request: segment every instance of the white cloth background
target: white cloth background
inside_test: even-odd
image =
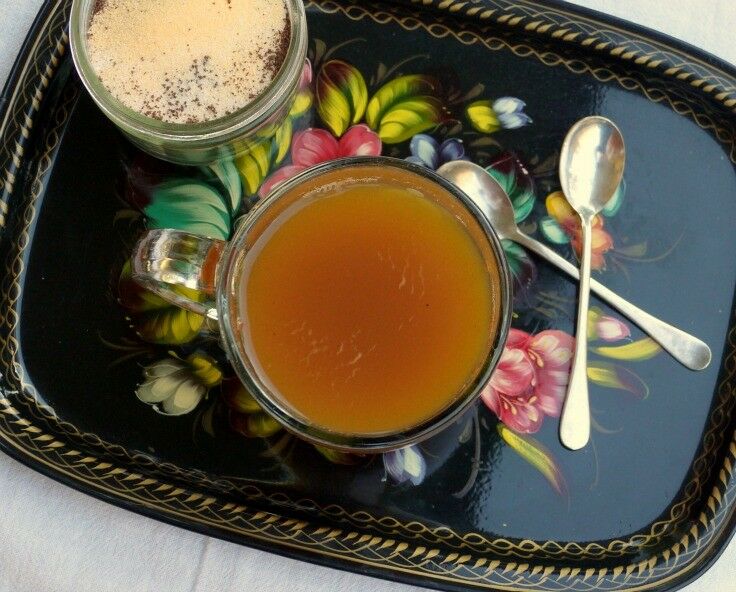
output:
[[[57,483],[0,454],[0,498],[3,510],[0,520],[0,592],[119,592],[178,590],[227,592],[232,591],[267,592],[288,590],[292,592],[318,591],[331,592],[419,592],[417,588],[317,566],[250,549],[172,527],[101,502]],[[678,37],[736,64],[736,0],[576,0],[578,4],[613,14]],[[0,83],[4,81],[35,14],[42,4],[42,0],[0,0]],[[736,538],[709,573],[686,588],[686,592],[736,592],[736,542]]]

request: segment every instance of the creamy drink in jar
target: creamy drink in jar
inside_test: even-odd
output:
[[[284,121],[297,93],[306,58],[307,35],[304,8],[299,0],[74,0],[70,24],[72,57],[83,83],[99,107],[135,144],[155,156],[181,164],[204,164],[242,154]]]
[[[90,63],[102,83],[113,96],[127,107],[143,115],[169,123],[192,124],[220,118],[245,107],[267,87],[283,64],[290,38],[290,27],[285,0],[97,0],[87,34],[87,50]]]

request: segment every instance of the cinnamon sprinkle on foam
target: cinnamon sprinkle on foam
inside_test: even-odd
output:
[[[246,106],[270,84],[283,64],[291,36],[287,7],[283,0],[97,0],[88,31],[87,48],[90,64],[107,89],[115,98],[134,111],[170,123],[198,123],[222,117]]]

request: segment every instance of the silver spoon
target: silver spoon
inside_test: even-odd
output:
[[[569,381],[560,419],[560,437],[562,444],[573,450],[581,449],[588,443],[590,435],[590,416],[587,371],[587,330],[590,289],[592,248],[592,223],[595,216],[599,213],[614,194],[622,179],[625,160],[625,148],[622,135],[613,122],[603,117],[593,116],[581,119],[569,131],[564,141],[560,156],[559,172],[563,193],[582,221],[582,246],[580,260],[580,280],[576,329],[576,344]]]
[[[497,181],[478,165],[468,161],[451,161],[441,166],[436,172],[456,185],[467,194],[485,215],[500,238],[511,240],[542,257],[573,278],[579,280],[579,269],[548,246],[523,233],[516,224],[511,200]],[[593,278],[589,284],[592,291],[603,300],[626,316],[661,345],[663,349],[685,366],[692,370],[704,370],[711,362],[711,351],[705,343],[693,336],[657,318],[624,299]]]

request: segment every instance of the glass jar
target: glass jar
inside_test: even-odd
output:
[[[283,64],[272,82],[250,103],[235,112],[213,120],[191,124],[169,123],[143,115],[125,106],[107,90],[90,64],[87,53],[87,32],[97,0],[73,0],[70,21],[70,43],[72,58],[82,82],[99,108],[136,146],[156,157],[179,164],[190,165],[202,165],[226,158],[233,158],[241,155],[272,136],[274,131],[287,117],[297,94],[306,58],[308,36],[304,6],[301,0],[286,0],[291,29],[291,39]]]

